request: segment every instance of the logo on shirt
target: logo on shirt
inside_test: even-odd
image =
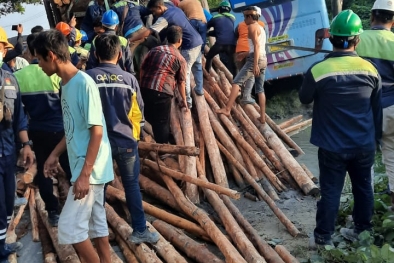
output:
[[[96,80],[99,81],[104,82],[109,81],[113,82],[117,81],[122,82],[123,80],[123,75],[118,75],[114,74],[108,75],[103,75],[99,74],[97,75],[96,76]]]
[[[66,100],[64,99],[62,99],[62,105],[63,119],[65,134],[66,139],[66,143],[69,144],[73,138],[74,128],[74,120],[71,114],[71,112]]]

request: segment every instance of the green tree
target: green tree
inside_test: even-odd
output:
[[[0,17],[5,15],[8,14],[16,12],[19,13],[23,13],[25,10],[22,4],[41,4],[42,2],[42,0],[8,0],[10,1],[4,0],[0,0]]]

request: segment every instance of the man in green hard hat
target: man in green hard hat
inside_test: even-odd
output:
[[[345,10],[338,14],[331,23],[330,32],[330,41],[333,46],[333,52],[326,56],[325,59],[313,65],[306,73],[303,84],[299,92],[300,101],[305,104],[313,102],[313,115],[312,130],[310,142],[319,148],[318,153],[320,176],[321,199],[317,202],[316,227],[310,241],[310,248],[319,248],[328,245],[333,245],[331,237],[335,229],[335,223],[340,203],[340,199],[347,171],[350,176],[354,198],[353,219],[355,227],[351,229],[343,228],[340,232],[347,239],[356,240],[361,232],[371,230],[372,226],[371,222],[374,202],[371,181],[371,168],[374,162],[376,143],[381,137],[382,114],[381,99],[381,80],[377,70],[373,64],[357,55],[355,49],[360,40],[359,35],[363,32],[362,23],[358,15],[349,10]]]

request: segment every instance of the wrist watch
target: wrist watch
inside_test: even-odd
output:
[[[24,147],[28,145],[28,146],[32,147],[33,145],[33,143],[30,139],[29,141],[22,143],[22,147]]]

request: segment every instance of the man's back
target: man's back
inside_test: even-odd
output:
[[[360,151],[373,151],[375,146],[375,139],[380,138],[381,120],[381,93],[380,78],[376,69],[371,63],[357,56],[356,52],[334,52],[329,55],[322,61],[314,65],[307,73],[299,95],[302,103],[310,103],[314,101],[311,143],[328,151],[340,153],[356,153]]]
[[[370,60],[375,64],[382,79],[382,107],[385,108],[394,105],[394,56],[393,52],[394,48],[394,35],[391,31],[385,30],[365,30],[360,36],[360,42],[355,49],[359,56],[366,58]]]
[[[224,13],[216,15],[209,21],[209,22],[207,26],[209,30],[210,27],[214,27],[215,32],[216,42],[217,44],[226,45],[235,45],[236,43],[235,35],[234,30],[234,26],[235,18],[232,14],[228,13]]]
[[[58,132],[63,130],[63,124],[60,97],[60,83],[61,79],[55,73],[50,77],[47,76],[37,64],[32,64],[14,73],[14,75],[19,83],[22,101],[26,110],[29,114],[30,119],[29,124],[29,130],[34,131]]]
[[[184,12],[188,19],[195,19],[200,20],[205,23],[207,22],[206,20],[202,6],[199,0],[183,0],[179,3],[178,7]]]

